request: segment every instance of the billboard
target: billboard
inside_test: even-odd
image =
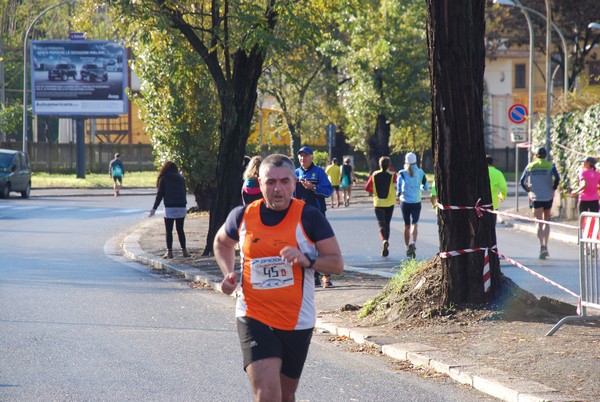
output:
[[[34,114],[73,117],[85,117],[114,116],[128,113],[128,104],[124,89],[128,86],[126,50],[115,41],[95,41],[87,40],[65,41],[31,41],[31,70],[32,106]]]

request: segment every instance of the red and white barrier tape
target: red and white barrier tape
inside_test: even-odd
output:
[[[570,225],[557,222],[547,221],[534,218],[527,217],[520,215],[497,211],[495,210],[485,210],[488,212],[498,215],[512,217],[524,220],[540,223],[563,227],[565,228],[578,230],[577,226]]]
[[[474,209],[478,217],[480,217],[483,215],[481,211],[489,208],[493,206],[491,204],[485,205],[479,205],[481,200],[480,198],[479,198],[474,206],[449,206],[443,205],[439,203],[436,204],[437,208],[445,210],[467,210]]]
[[[483,281],[484,292],[488,292],[491,287],[491,274],[489,260],[489,254],[488,250],[491,249],[493,250],[497,248],[495,244],[494,246],[490,248],[486,247],[482,248],[474,248],[458,250],[451,251],[445,252],[440,252],[439,255],[442,258],[448,258],[452,256],[456,256],[474,252],[479,251],[484,251]]]
[[[448,258],[452,256],[457,256],[469,253],[480,251],[484,251],[488,250],[488,247],[481,247],[477,248],[472,248],[457,250],[442,252],[438,253],[441,258]],[[493,246],[494,249],[497,246]]]
[[[578,312],[580,311],[581,303],[581,297],[575,293],[559,284],[534,271],[520,263],[498,252],[496,244],[492,247],[472,248],[466,249],[443,252],[439,252],[439,256],[442,258],[448,258],[452,256],[456,256],[479,251],[485,251],[484,260],[483,275],[484,291],[486,292],[489,290],[491,282],[491,273],[489,267],[489,258],[488,251],[490,250],[495,253],[500,257],[508,261],[512,264],[520,268],[538,278],[577,298],[578,302]]]
[[[570,225],[556,222],[541,220],[540,219],[527,217],[520,215],[497,211],[492,209],[490,204],[486,205],[479,205],[480,201],[479,198],[474,206],[451,206],[443,205],[439,203],[437,205],[438,208],[444,210],[468,210],[472,209],[476,212],[478,217],[482,216],[482,211],[488,212],[493,214],[515,218],[528,221],[552,225],[576,230],[579,228],[576,226]]]
[[[581,310],[581,297],[575,293],[559,284],[532,270],[528,268],[516,261],[500,253],[496,249],[492,249],[492,251],[502,258],[508,261],[512,264],[520,268],[534,276],[563,291],[569,294],[574,297],[578,300],[577,309],[578,315]]]
[[[498,252],[496,245],[490,247],[472,248],[442,252],[438,253],[441,258],[448,258],[452,256],[456,256],[479,251],[484,251],[483,284],[485,292],[489,291],[491,282],[491,275],[489,263],[489,250],[491,250],[500,257],[540,279],[577,298],[578,302],[577,313],[580,314],[582,301],[580,296],[566,288],[538,273],[528,268],[516,261]],[[530,218],[514,214],[500,212],[492,209],[490,205],[480,205],[481,199],[478,199],[474,206],[446,206],[438,203],[436,207],[446,210],[467,210],[474,209],[479,218],[483,215],[481,211],[483,211],[499,215],[508,216],[540,223],[550,224],[578,230],[580,228],[576,226],[541,220],[536,218]],[[600,227],[594,218],[583,222],[585,223],[584,233],[589,234],[588,238],[597,238],[600,234]]]
[[[487,248],[486,247],[484,254],[483,278],[483,282],[484,290],[486,293],[490,290],[491,286],[491,275],[489,259],[489,252]]]

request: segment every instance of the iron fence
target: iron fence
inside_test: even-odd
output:
[[[148,144],[112,144],[101,143],[97,144],[85,144],[85,171],[91,173],[108,173],[108,164],[114,157],[114,153],[120,153],[126,171],[148,171],[155,170],[155,158],[152,152],[152,146]],[[59,173],[76,173],[76,165],[77,145],[73,143],[28,143],[28,155],[32,171],[36,172]],[[0,148],[20,150],[23,144],[19,142],[0,143]]]

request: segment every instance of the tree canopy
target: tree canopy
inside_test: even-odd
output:
[[[394,126],[401,134],[412,133],[421,138],[429,139],[428,106],[430,95],[427,77],[427,54],[425,20],[425,5],[422,1],[406,0],[399,1],[382,0],[369,2],[353,1],[338,13],[339,34],[323,45],[333,64],[340,71],[342,84],[339,91],[347,122],[345,131],[354,147],[367,151],[371,169],[376,168],[378,157],[389,154],[390,127]],[[397,140],[394,142],[414,149],[419,145],[415,142]]]

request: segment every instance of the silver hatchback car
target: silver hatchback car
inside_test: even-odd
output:
[[[29,198],[31,187],[31,171],[28,158],[26,154],[20,151],[4,149],[0,149],[0,198],[8,198],[11,192],[19,192],[23,198]]]

